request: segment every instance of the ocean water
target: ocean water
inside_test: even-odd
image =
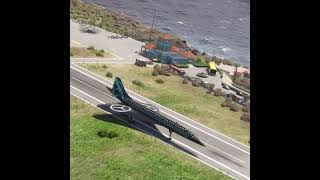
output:
[[[154,26],[163,31],[176,34],[188,41],[188,45],[206,53],[211,55],[213,54],[219,57],[224,57],[245,66],[250,66],[250,0],[86,0],[87,2],[91,2],[114,10],[119,11],[132,17],[143,23],[151,26],[153,20],[153,16],[155,16]]]

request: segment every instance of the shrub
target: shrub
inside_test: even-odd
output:
[[[155,81],[159,84],[163,84],[165,82],[161,79],[156,79]]]
[[[179,75],[180,74],[176,71],[173,71],[174,76],[175,75]]]
[[[185,79],[181,82],[184,84],[188,84],[188,80]]]
[[[162,70],[161,66],[158,64],[157,63],[154,67],[154,71],[155,70],[159,72]]]
[[[190,66],[187,64],[175,64],[176,67],[181,68],[188,68]]]
[[[237,98],[237,96],[232,93],[227,94],[227,97],[232,99],[230,100],[236,100]]]
[[[103,69],[107,69],[108,67],[104,64],[102,67]]]
[[[118,133],[112,131],[108,133],[107,137],[111,139],[112,138],[118,137],[119,136]]]
[[[237,104],[233,103],[230,107],[230,110],[236,112],[237,112],[242,108]]]
[[[89,50],[95,50],[94,46],[90,46],[86,49]]]
[[[152,75],[153,76],[158,76],[159,74],[159,72],[155,70],[153,70]]]
[[[99,131],[97,134],[98,136],[102,138],[107,137],[111,139],[112,138],[120,136],[118,134],[118,133],[111,131],[110,132],[106,131]]]
[[[172,74],[169,72],[164,70],[160,70],[159,73],[161,75],[170,76]]]
[[[107,136],[108,134],[108,132],[104,131],[99,131],[97,134],[98,136],[102,138]]]
[[[244,112],[246,113],[242,113],[244,114],[239,118],[244,121],[250,122],[250,113]]]
[[[207,83],[208,90],[209,88],[209,93],[212,93],[214,89],[215,85],[216,84],[210,83],[208,85]]]
[[[223,96],[223,94],[222,89],[219,88],[214,91],[214,96]]]
[[[98,52],[103,53],[104,53],[106,52],[102,49]]]
[[[112,78],[113,76],[114,75],[110,72],[107,72],[106,75],[106,77]]]
[[[242,110],[244,112],[250,112],[250,110],[249,106],[245,106],[247,107],[243,107]]]
[[[224,100],[228,102],[233,102],[233,98],[232,97],[228,97]]]
[[[74,56],[75,55],[71,52],[70,51],[70,56]]]
[[[144,84],[139,80],[133,80],[132,83],[138,86],[143,87],[144,87]]]
[[[192,86],[197,87],[201,86],[199,85],[201,84],[197,81],[192,81]]]
[[[192,63],[195,67],[208,67],[208,64],[203,57],[199,57],[197,60]]]
[[[198,73],[197,72],[196,76],[204,78],[207,78],[208,76],[208,75],[202,72]]]
[[[221,107],[230,107],[232,105],[232,101],[226,101],[228,100],[224,101],[221,105]]]
[[[99,52],[97,52],[96,55],[98,57],[104,57],[103,53]]]

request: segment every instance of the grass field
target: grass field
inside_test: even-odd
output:
[[[125,88],[132,90],[137,93],[173,110],[193,119],[198,122],[233,138],[245,144],[249,145],[248,142],[250,135],[250,123],[239,120],[242,113],[241,111],[237,112],[233,112],[226,108],[221,107],[221,103],[225,100],[221,97],[216,97],[211,94],[207,94],[207,91],[202,88],[193,87],[190,83],[186,85],[182,83],[182,78],[175,76],[165,77],[167,76],[151,76],[152,72],[152,68],[143,68],[132,65],[111,64],[106,67],[108,68],[95,64],[81,64],[81,66],[108,79],[112,79],[105,76],[107,72],[113,73],[113,79],[117,76],[121,78]],[[144,83],[144,86],[138,86],[132,83],[133,80],[139,80]],[[163,84],[157,84],[154,80],[159,79],[165,80]]]
[[[181,152],[176,150],[172,147],[161,143],[158,139],[151,137],[132,129],[110,122],[106,117],[105,121],[95,118],[95,115],[104,113],[98,109],[72,96],[70,102],[70,165],[70,173],[71,179],[161,179],[165,180],[172,179],[204,179],[227,180],[231,179],[220,172],[204,164]],[[100,138],[96,133],[101,130],[112,131],[118,133],[118,137],[110,139],[106,138]]]
[[[114,57],[114,56],[107,52],[100,52],[100,51],[96,49],[92,50],[88,50],[87,48],[83,47],[70,47],[70,57],[77,58],[96,58],[100,56],[97,56],[98,51],[99,52],[104,56],[101,56],[101,58],[110,58]]]

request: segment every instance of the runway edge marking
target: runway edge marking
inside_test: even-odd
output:
[[[187,147],[203,156],[209,158],[207,159],[211,160],[224,167],[247,179],[251,179],[250,178],[242,174],[237,171],[236,171],[229,167],[215,160],[190,147],[181,142],[176,140],[172,138],[172,140],[173,140],[178,143],[186,147]],[[184,153],[193,158],[215,169],[221,172],[226,175],[231,177],[235,179],[238,179],[234,177],[218,168],[205,162],[204,161],[189,154],[178,149],[179,151]],[[100,100],[99,100],[92,96],[72,86],[71,87],[75,89],[81,93],[82,93],[98,101],[99,102],[104,103]],[[147,134],[149,134],[149,133],[137,127],[126,122],[115,116],[114,116],[115,118],[132,126]],[[71,93],[71,95],[72,95],[82,100],[83,100],[93,106],[97,108],[98,108],[97,106],[92,103],[91,103],[86,100],[85,100],[77,95]],[[112,115],[111,113],[100,108],[99,109],[107,113]],[[167,137],[169,137],[165,134],[162,134]],[[169,145],[166,143],[165,143],[165,144]],[[153,128],[152,130],[154,131]]]
[[[207,129],[216,133],[233,141],[237,143],[250,149],[250,147],[244,144],[240,143],[240,142],[229,137],[216,131],[201,124],[183,115],[159,104],[149,99],[147,100],[161,107],[179,115]],[[189,125],[210,136],[220,140],[227,144],[236,148],[237,149],[250,155],[250,152],[248,152],[230,143],[225,141],[220,138],[213,135],[205,131],[178,118],[166,112],[159,110],[162,112],[172,117]],[[110,87],[112,85],[110,85],[103,81],[98,79],[75,68],[70,66],[70,68],[71,68],[81,73],[86,75],[91,78],[101,83]],[[77,67],[98,77],[110,83],[112,83],[112,82],[104,78],[85,69],[74,63],[70,63]],[[146,98],[128,89],[127,89],[129,92],[146,99],[148,98]],[[145,102],[141,100],[134,97],[132,98],[134,98],[141,102]]]

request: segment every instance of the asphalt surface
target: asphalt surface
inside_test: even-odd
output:
[[[79,23],[70,20],[70,45],[75,46],[85,46],[83,47],[93,46],[98,49],[103,49],[111,53],[116,56],[119,60],[123,60],[123,63],[133,64],[136,58],[143,59],[147,59],[134,52],[136,51],[140,51],[142,45],[146,44],[135,40],[129,37],[120,39],[112,39],[111,36],[115,36],[119,34],[117,34],[107,31],[97,27],[98,33],[93,34],[87,33],[82,32],[80,27],[81,27]]]
[[[151,136],[157,137],[159,139],[163,142],[173,146],[180,150],[181,150],[208,165],[223,172],[236,179],[242,180],[245,179],[250,179],[250,148],[228,137],[198,123],[188,118],[162,106],[135,93],[126,89],[127,92],[134,100],[150,104],[158,108],[161,114],[172,120],[180,124],[195,134],[206,146],[204,147],[190,141],[172,132],[172,141],[168,140],[169,132],[167,129],[157,124],[152,120],[145,116],[143,114],[133,110],[126,113],[117,113],[110,109],[110,104],[121,104],[112,94],[107,87],[111,88],[114,83],[88,71],[73,63],[71,63],[70,72],[70,90],[71,94],[88,102],[102,109],[106,112],[105,116],[110,115],[110,113],[119,120],[122,124],[134,129],[141,131]],[[135,123],[131,124],[127,121],[132,118]],[[96,118],[103,118],[104,115],[102,115]]]
[[[94,34],[85,33],[81,31],[80,24],[70,19],[70,46],[74,46],[83,47],[93,46],[98,49],[103,49],[111,53],[116,57],[111,60],[104,59],[99,58],[74,58],[73,61],[79,63],[115,63],[130,64],[134,64],[136,59],[140,59],[148,61],[150,60],[134,52],[140,51],[141,46],[145,44],[145,43],[135,40],[129,37],[120,39],[113,39],[109,37],[114,36],[118,36],[118,34],[113,33],[97,27],[96,28],[98,32]],[[216,76],[209,76],[206,78],[202,78],[203,81],[210,83],[214,83],[216,88],[221,88],[224,92],[228,93],[232,93],[236,95],[236,91],[223,89],[221,81],[225,83],[229,86],[233,87],[238,90],[246,94],[247,93],[233,86],[229,81],[224,78],[221,80],[218,72]],[[197,68],[190,65],[190,68],[185,68],[186,75],[190,76],[197,77],[196,74],[200,72],[207,72],[207,68]]]

